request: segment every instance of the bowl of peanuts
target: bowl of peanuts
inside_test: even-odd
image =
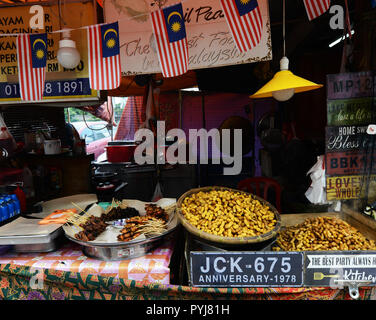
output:
[[[183,227],[194,236],[205,241],[217,244],[228,245],[244,245],[261,243],[276,237],[281,227],[281,221],[279,213],[275,207],[263,199],[255,195],[242,191],[225,187],[214,186],[192,189],[182,195],[178,200],[176,213],[179,220]]]

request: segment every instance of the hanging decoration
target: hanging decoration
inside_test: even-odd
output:
[[[108,90],[117,88],[120,84],[121,76],[120,55],[119,36],[118,22],[108,24],[89,26],[87,30],[88,40],[88,52],[89,74],[90,85],[92,89],[99,90]]]
[[[58,61],[64,68],[69,69],[73,69],[77,67],[80,62],[80,54],[76,47],[76,45],[75,41],[71,40],[70,37],[70,31],[68,28],[65,33],[64,31],[63,34],[63,39],[59,41],[59,49],[57,53],[57,59]]]
[[[47,33],[41,34],[21,34],[17,36],[17,53],[19,82],[21,99],[25,101],[38,101],[42,100],[44,87],[47,58]]]
[[[263,22],[259,6],[257,0],[221,0],[221,5],[227,22],[233,38],[239,51],[242,52],[249,51],[259,43],[261,39]]]
[[[120,87],[121,72],[119,26],[119,21],[112,23],[105,23],[71,29],[53,30],[49,34],[63,33],[62,45],[69,40],[69,31],[86,29],[88,37],[88,56],[90,88],[94,90],[111,90]],[[187,73],[189,60],[187,35],[182,4],[185,0],[177,4],[163,8],[150,13],[141,14],[150,16],[161,70],[164,77],[174,77]],[[42,101],[45,78],[47,56],[47,33],[37,34],[25,34],[11,33],[9,34],[0,34],[0,37],[17,37],[17,50],[21,99],[25,101]],[[263,29],[263,20],[258,0],[220,0],[223,12],[235,43],[240,52],[249,51],[260,43]],[[330,6],[330,0],[303,0],[310,21],[328,10]],[[66,65],[68,69],[77,64],[78,58],[71,65]],[[285,63],[282,71],[288,71]],[[126,18],[129,20],[142,15]],[[74,45],[71,45],[68,49],[74,49]],[[301,92],[296,87],[294,92]],[[65,45],[59,49],[67,49]],[[58,59],[61,64],[62,59]],[[256,98],[257,94],[252,96]]]
[[[155,11],[150,14],[153,29],[155,37],[156,44],[159,60],[162,71],[164,77],[173,77],[181,75],[188,71],[188,48],[182,4],[178,2],[178,4]]]
[[[326,12],[330,7],[330,0],[303,0],[306,10],[308,17],[310,21],[320,16]]]
[[[286,15],[285,0],[283,0],[283,56],[280,62],[280,71],[276,73],[272,79],[268,82],[260,89],[250,97],[255,99],[272,97],[278,101],[286,101],[292,98],[295,93],[299,93],[314,90],[323,87],[323,85],[314,83],[310,81],[295,75],[289,70],[289,60],[286,56],[286,43],[285,39],[286,35]]]

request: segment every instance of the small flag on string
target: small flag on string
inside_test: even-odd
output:
[[[230,30],[237,47],[240,52],[248,51],[257,46],[261,39],[263,27],[263,22],[259,6],[257,0],[221,0],[221,3],[224,14]]]
[[[185,25],[183,15],[183,11],[181,3],[155,11],[150,14],[152,26],[156,41],[156,45],[163,76],[166,77],[173,77],[181,75],[187,72],[189,59],[188,54],[188,48]]]
[[[109,90],[117,88],[120,86],[121,74],[120,49],[119,40],[119,31],[118,22],[107,24],[89,26],[87,30],[88,44],[88,56],[89,72],[90,88],[96,90]]]
[[[17,48],[18,74],[21,100],[28,101],[37,101],[42,100],[44,88],[47,57],[47,33],[42,34],[21,34],[17,36]]]
[[[310,21],[320,16],[327,11],[330,7],[330,0],[303,0],[306,10],[308,17]]]

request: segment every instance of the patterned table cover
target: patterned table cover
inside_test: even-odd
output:
[[[41,254],[5,254],[0,256],[0,299],[13,300],[128,300],[132,299],[143,300],[161,300],[165,299],[194,300],[204,299],[209,300],[223,299],[230,300],[338,300],[351,299],[347,289],[342,290],[327,288],[203,288],[173,285],[169,284],[170,275],[169,264],[172,252],[171,243],[165,244],[144,257],[128,260],[112,262],[101,261],[86,257],[76,244],[70,243],[56,252]],[[360,299],[367,300],[376,300],[375,288],[360,288]]]
[[[0,265],[8,264],[31,267],[31,269],[41,271],[45,269],[51,270],[77,273],[84,274],[91,274],[100,275],[104,277],[112,277],[153,283],[170,284],[170,272],[169,265],[173,249],[173,245],[170,241],[164,243],[159,247],[142,257],[127,260],[113,261],[106,261],[90,258],[83,254],[80,245],[69,243],[59,250],[49,253],[11,253],[0,256]]]

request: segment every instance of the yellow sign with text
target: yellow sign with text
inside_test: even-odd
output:
[[[8,34],[29,33],[47,33],[47,55],[46,78],[44,92],[43,102],[59,101],[63,99],[68,101],[85,100],[98,100],[99,91],[91,90],[89,83],[89,79],[88,54],[86,29],[77,29],[81,27],[95,24],[94,6],[92,2],[86,2],[84,3],[77,2],[73,3],[67,3],[59,9],[58,5],[43,5],[44,23],[44,30],[32,29],[30,23],[33,13],[30,13],[30,6],[8,7],[0,8],[0,59],[0,103],[4,103],[21,102],[19,92],[17,55],[16,40],[16,36],[3,36]],[[81,57],[79,65],[74,69],[66,69],[59,64],[57,60],[57,52],[59,48],[59,39],[60,41],[63,33],[51,33],[51,32],[66,28],[76,29],[71,31],[71,39],[75,41],[76,45]]]
[[[365,186],[367,179],[365,176],[358,175],[354,176],[344,176],[326,177],[326,188],[327,200],[331,201],[332,200],[339,200],[358,199],[363,197],[365,190]],[[371,175],[370,180],[371,182],[376,180],[376,175]]]

